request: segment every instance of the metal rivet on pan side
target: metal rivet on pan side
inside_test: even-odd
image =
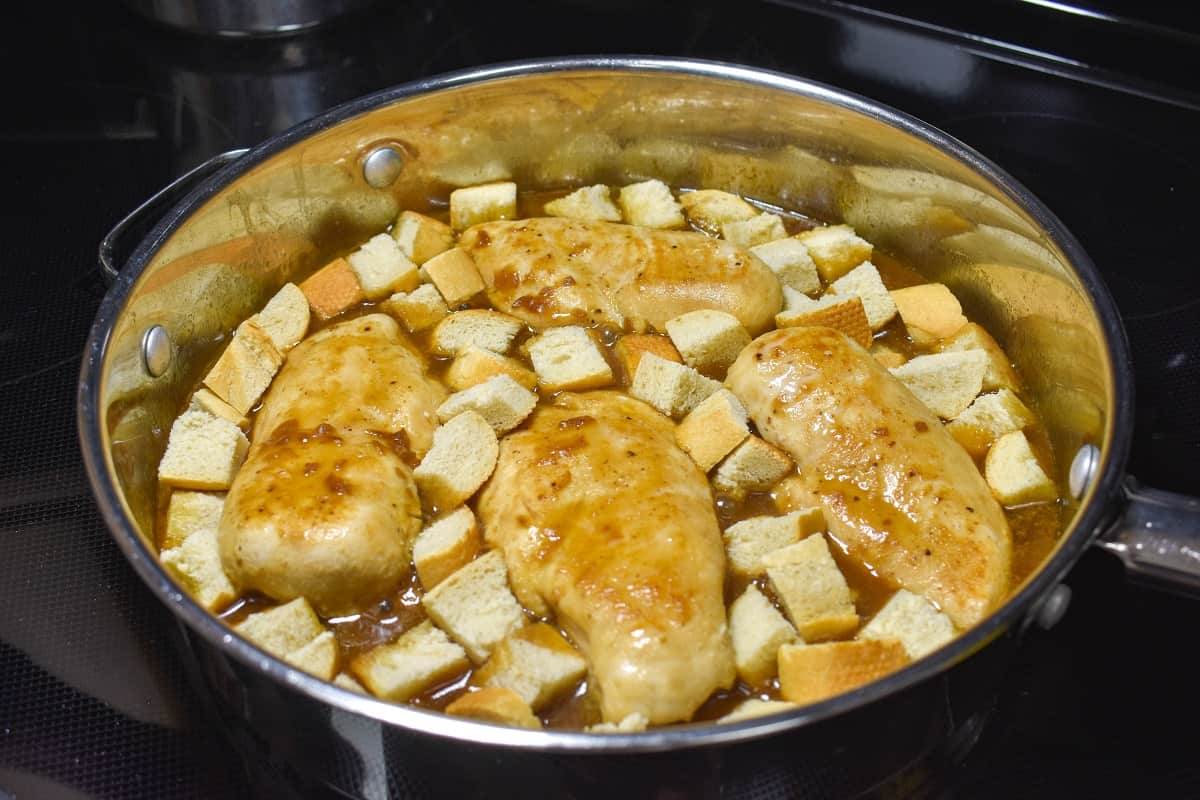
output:
[[[1085,444],[1077,452],[1072,462],[1069,473],[1069,489],[1073,498],[1077,500],[1081,499],[1093,480],[1099,463],[1100,450],[1094,445]]]
[[[148,373],[153,377],[158,377],[165,373],[172,363],[173,351],[170,339],[166,329],[158,324],[147,329],[141,339],[143,364]]]
[[[367,183],[374,188],[384,188],[391,185],[398,178],[403,167],[403,158],[397,150],[388,146],[383,146],[373,150],[363,161],[363,176]]]
[[[1068,586],[1061,584],[1056,586],[1049,592],[1041,603],[1036,614],[1036,619],[1040,627],[1048,631],[1056,626],[1064,617],[1070,604],[1072,593]]]

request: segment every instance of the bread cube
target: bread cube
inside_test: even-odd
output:
[[[311,314],[308,300],[299,287],[292,283],[286,283],[267,303],[261,311],[249,319],[264,331],[278,351],[285,353],[302,340],[308,329]]]
[[[761,559],[772,589],[783,605],[790,620],[805,641],[818,641],[837,637],[853,631],[859,622],[850,589],[831,554],[824,536],[818,533],[809,536],[798,543],[768,553]]]
[[[890,369],[901,366],[909,360],[907,356],[885,343],[876,341],[872,343],[869,349],[870,353],[880,365],[887,369]]]
[[[488,309],[469,309],[451,313],[440,321],[433,330],[431,345],[437,354],[445,356],[455,356],[470,345],[495,352],[504,355],[511,347],[514,339],[524,326],[520,320],[506,314]]]
[[[449,314],[449,308],[437,288],[430,284],[423,284],[410,292],[393,294],[384,305],[384,309],[398,317],[406,329],[411,333],[422,331],[434,326]]]
[[[766,516],[752,517],[730,525],[723,534],[729,568],[735,575],[745,578],[753,578],[763,573],[766,568],[763,560],[768,554],[797,543],[810,535],[828,529],[821,508],[804,508],[778,516]]]
[[[198,409],[189,409],[179,416],[172,425],[166,449],[158,469],[160,483],[177,488],[208,490],[223,490],[228,489],[246,454],[249,444],[247,438],[237,425]]]
[[[911,338],[918,347],[928,347],[940,340],[955,335],[968,321],[962,313],[961,305],[949,288],[939,282],[897,289],[890,294]]]
[[[237,591],[223,571],[220,557],[216,527],[204,527],[195,531],[176,546],[161,551],[160,560],[163,566],[195,601],[209,611],[218,611],[229,605],[237,596]]]
[[[1054,501],[1058,495],[1056,486],[1039,464],[1024,433],[1019,430],[1001,436],[988,451],[984,466],[984,476],[995,497],[1004,505],[1011,506],[1041,501]]]
[[[787,233],[781,217],[775,214],[767,213],[762,213],[748,219],[731,221],[723,223],[721,227],[722,237],[739,248],[747,249],[770,242],[787,238]]]
[[[682,358],[667,336],[656,334],[632,334],[620,337],[613,347],[613,352],[621,368],[622,373],[621,380],[623,385],[627,386],[631,384],[643,354],[649,352],[674,363],[682,363]]]
[[[541,729],[541,722],[533,713],[528,704],[515,692],[509,689],[500,687],[486,687],[463,695],[446,706],[445,713],[450,715],[471,718],[482,721],[533,729]]]
[[[901,642],[909,658],[915,660],[937,649],[955,637],[955,628],[948,616],[937,609],[923,597],[905,589],[899,589],[863,628],[858,635],[858,639],[893,639]]]
[[[474,225],[495,220],[512,219],[516,218],[516,184],[510,181],[504,181],[457,189],[450,193],[450,223],[453,231],[461,231]]]
[[[323,680],[331,680],[337,672],[338,650],[338,645],[334,634],[330,631],[325,631],[303,646],[287,654],[284,658],[288,663]]]
[[[348,673],[342,672],[333,678],[333,683],[342,688],[361,694],[367,694],[366,688],[357,680]]]
[[[586,328],[578,326],[568,326],[548,329],[528,342],[528,351],[540,386],[548,392],[591,389],[611,384],[614,378],[611,368],[600,349]]]
[[[523,627],[497,645],[486,663],[473,674],[473,682],[485,687],[503,687],[513,691],[535,710],[539,710],[577,685],[587,672],[588,663],[553,626],[540,622]]]
[[[485,289],[485,284],[471,256],[462,248],[454,247],[428,260],[424,265],[423,269],[449,306],[454,307],[466,302]]]
[[[714,235],[720,234],[722,226],[726,223],[750,219],[760,213],[755,207],[737,195],[723,191],[709,189],[682,193],[679,198],[679,202],[691,224],[707,233]]]
[[[440,582],[423,596],[422,603],[431,619],[465,649],[473,663],[482,664],[501,641],[525,625],[528,621],[523,610],[508,587],[508,575],[502,554],[497,550],[492,550],[479,557]]]
[[[782,286],[807,295],[818,293],[821,288],[821,281],[815,265],[805,245],[793,236],[771,241],[751,247],[750,252],[764,262],[776,275]]]
[[[630,388],[631,395],[648,403],[667,416],[674,418],[679,418],[689,413],[706,398],[723,387],[719,382],[705,377],[690,367],[667,360],[649,352],[645,352],[641,357]]]
[[[449,226],[438,220],[413,211],[403,211],[396,220],[392,230],[392,236],[403,254],[416,265],[422,265],[431,258],[449,249],[454,246],[454,232]]]
[[[648,719],[639,712],[633,712],[618,722],[608,721],[589,726],[584,730],[588,733],[607,734],[631,734],[645,731],[648,726]]]
[[[683,419],[675,430],[676,440],[680,447],[688,453],[703,471],[707,472],[749,435],[747,412],[738,399],[726,389],[720,389],[704,400]]]
[[[871,258],[873,251],[873,245],[857,235],[850,225],[837,225],[817,228],[797,234],[796,238],[805,245],[823,281],[831,282],[841,277],[855,267]]]
[[[667,321],[664,325],[671,340],[687,365],[707,375],[723,375],[744,347],[750,343],[751,337],[736,317],[723,311],[702,309],[685,313]]]
[[[351,665],[352,672],[374,696],[397,702],[406,701],[426,689],[443,682],[467,669],[469,665],[465,650],[453,641],[442,631],[427,620],[404,632],[395,642],[378,646],[354,659]]]
[[[445,382],[454,390],[461,391],[484,382],[498,375],[505,375],[511,378],[524,388],[531,390],[537,385],[537,375],[517,360],[473,345],[468,345],[461,349],[445,374]]]
[[[778,658],[780,693],[785,700],[800,704],[814,703],[860,687],[900,669],[910,662],[902,644],[894,640],[856,640],[812,645],[785,645],[780,648]]]
[[[498,436],[518,426],[533,410],[537,402],[537,396],[506,375],[498,375],[472,387],[455,393],[446,399],[437,409],[438,416],[444,423],[466,410],[475,411],[489,423]]]
[[[447,577],[473,560],[483,547],[476,518],[470,509],[464,506],[436,520],[419,533],[413,545],[413,561],[423,589],[429,591]]]
[[[618,200],[625,221],[634,225],[652,228],[669,229],[677,229],[686,227],[686,223],[680,206],[665,183],[658,180],[649,180],[620,188]]]
[[[996,440],[1005,434],[1021,430],[1035,421],[1032,413],[1009,389],[1001,389],[997,392],[982,394],[976,398],[970,406],[946,425],[948,432],[974,457],[982,457]]]
[[[455,508],[472,496],[493,472],[498,456],[498,440],[490,424],[481,416],[468,409],[434,430],[433,444],[413,473],[424,505],[429,509],[442,510]]]
[[[944,419],[951,419],[962,413],[980,393],[987,364],[987,355],[979,349],[917,356],[899,367],[888,370],[936,415]]]
[[[366,242],[347,259],[367,299],[377,300],[399,291],[411,291],[421,282],[417,266],[404,255],[396,241],[387,234],[377,234]]]
[[[771,488],[793,469],[793,462],[786,453],[754,435],[750,435],[718,465],[711,481],[717,490],[738,500],[750,492],[765,491]]]
[[[976,323],[968,323],[954,335],[940,344],[938,352],[958,352],[970,350],[979,350],[985,353],[987,360],[987,368],[984,376],[983,391],[995,391],[999,389],[1008,389],[1014,392],[1019,392],[1021,388],[1020,378],[1012,366],[1007,355],[995,340],[986,330]]]
[[[776,484],[770,492],[770,496],[777,512],[781,514],[785,514],[795,511],[801,511],[814,516],[814,522],[819,526],[810,531],[825,530],[823,519],[819,508],[812,507],[814,495],[806,479],[797,472],[793,472]]]
[[[861,297],[871,331],[878,331],[896,316],[897,308],[877,269],[870,261],[866,261],[851,270],[831,284],[829,291],[837,296],[856,295]]]
[[[762,686],[775,676],[777,651],[781,645],[795,642],[798,637],[794,628],[755,585],[751,584],[739,598],[729,607],[729,623],[737,673],[740,679],[751,686]]]
[[[797,708],[798,704],[785,701],[762,700],[757,698],[750,698],[741,703],[730,712],[716,720],[720,724],[727,724],[757,718],[787,711]]]
[[[204,385],[244,416],[257,404],[283,362],[283,356],[260,327],[253,322],[246,321],[239,326],[234,337],[204,379]]]
[[[171,493],[167,507],[165,530],[160,549],[165,550],[179,546],[194,533],[204,530],[217,532],[225,498],[225,493],[217,493],[176,490]]]
[[[326,631],[306,598],[299,597],[293,600],[265,611],[251,613],[240,623],[233,627],[236,632],[271,654],[281,658],[299,650]]]
[[[239,412],[207,388],[201,386],[193,395],[188,405],[188,410],[199,410],[233,423],[244,431],[248,431],[250,427],[250,422],[247,416]]]
[[[872,334],[862,298],[857,295],[826,295],[815,301],[797,293],[787,293],[790,308],[775,315],[776,327],[819,326],[836,329],[863,347],[870,347],[872,340]]]
[[[366,297],[355,273],[346,258],[338,258],[323,267],[300,284],[300,288],[306,297],[312,312],[321,320],[327,320],[364,301]]]
[[[578,189],[565,196],[546,203],[543,210],[549,216],[570,218],[578,220],[620,222],[622,218],[620,211],[611,199],[610,188],[602,183]]]

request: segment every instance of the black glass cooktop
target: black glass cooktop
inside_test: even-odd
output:
[[[75,442],[74,400],[81,348],[104,287],[94,258],[99,240],[116,220],[172,177],[219,151],[259,141],[338,102],[418,77],[491,62],[558,54],[634,53],[688,56],[744,63],[810,78],[865,95],[923,118],[977,148],[1032,189],[1075,233],[1103,272],[1127,326],[1135,361],[1138,406],[1130,471],[1147,484],[1197,496],[1200,483],[1200,277],[1194,245],[1200,181],[1199,29],[1184,15],[1112,2],[1088,6],[992,0],[972,16],[934,4],[549,0],[484,4],[417,0],[383,4],[305,35],[261,41],[217,41],[157,26],[117,4],[22,6],[0,30],[6,110],[0,121],[0,172],[8,198],[0,259],[0,797],[211,798],[267,794],[272,784],[231,750],[184,677],[170,617],[133,574],[111,542],[89,493]],[[1092,551],[1071,571],[1072,607],[1056,628],[1031,632],[978,746],[961,766],[909,790],[929,797],[1200,797],[1200,770],[1190,723],[1200,715],[1188,645],[1200,616],[1200,604],[1127,584],[1116,561]]]

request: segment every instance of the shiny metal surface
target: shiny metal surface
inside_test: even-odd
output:
[[[1070,587],[1061,584],[1054,587],[1038,607],[1036,618],[1037,623],[1045,630],[1049,630],[1055,627],[1063,618],[1069,608],[1072,594]]]
[[[1143,487],[1131,478],[1127,481],[1125,489],[1129,505],[1122,516],[1113,527],[1101,535],[1099,546],[1120,558],[1131,578],[1174,592],[1200,597],[1200,498]]]
[[[147,329],[142,339],[142,349],[143,365],[151,377],[159,377],[164,374],[169,367],[173,358],[173,351],[169,334],[162,326],[154,325]]]
[[[1072,497],[1077,500],[1082,498],[1095,476],[1099,461],[1100,451],[1095,445],[1085,444],[1077,452],[1072,461],[1068,474],[1068,487]]]
[[[381,146],[368,154],[363,163],[363,176],[367,183],[374,188],[381,189],[388,187],[398,178],[404,165],[403,157],[394,147],[386,146]]]
[[[370,0],[129,0],[130,5],[145,16],[163,23],[198,33],[226,36],[279,35],[305,30],[347,13],[369,5]]]

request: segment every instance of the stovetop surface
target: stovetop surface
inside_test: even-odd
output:
[[[8,110],[0,121],[0,171],[9,197],[0,255],[0,797],[237,797],[249,792],[246,775],[183,678],[168,614],[130,570],[109,537],[89,493],[75,441],[74,403],[81,348],[105,287],[96,266],[96,245],[114,222],[181,171],[218,152],[259,141],[336,103],[397,83],[462,67],[543,55],[623,53],[677,55],[744,63],[818,80],[882,101],[940,127],[984,153],[1030,188],[1074,231],[1107,280],[1129,335],[1135,362],[1137,410],[1130,472],[1149,485],[1200,496],[1200,273],[1191,239],[1200,205],[1200,98],[1191,67],[1200,62],[1200,28],[1183,16],[1148,9],[1136,22],[1051,13],[1045,5],[990,1],[970,20],[937,5],[890,4],[705,2],[688,5],[585,0],[477,4],[420,0],[379,7],[307,35],[268,41],[217,42],[159,27],[118,6],[24,8],[0,33]],[[1196,632],[1200,603],[1132,586],[1109,556],[1089,551],[1070,574],[1073,607],[1057,628],[1031,632],[980,745],[964,765],[939,779],[937,794],[956,797],[1200,796],[1200,769],[1190,724],[1200,713],[1187,642]],[[1126,4],[1097,3],[1097,14],[1130,13]]]

